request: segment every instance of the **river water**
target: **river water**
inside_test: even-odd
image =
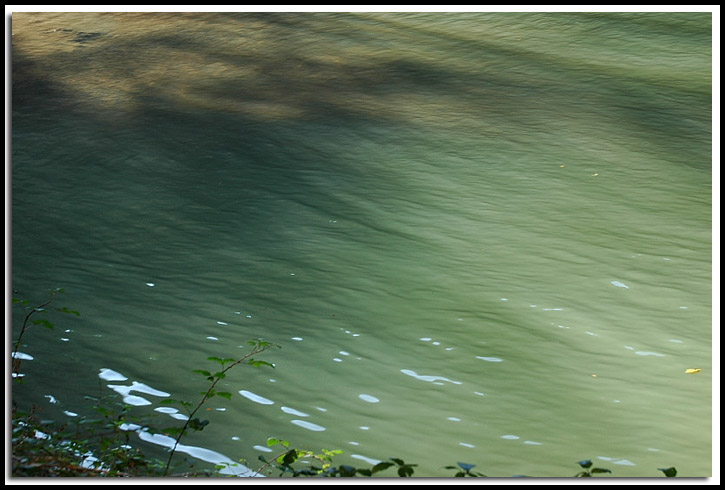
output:
[[[17,296],[41,304],[52,287],[66,290],[55,302],[82,314],[54,316],[55,330],[29,330],[22,347],[25,383],[14,388],[17,401],[38,402],[48,415],[66,421],[89,412],[85,396],[124,394],[138,417],[153,415],[160,426],[179,424],[160,404],[164,397],[196,401],[207,382],[191,369],[215,369],[206,357],[239,357],[247,340],[261,337],[282,347],[260,356],[277,367],[238,367],[221,383],[232,399],[213,398],[204,416],[211,424],[183,440],[192,456],[221,455],[257,468],[268,437],[284,438],[299,449],[342,449],[335,462],[362,466],[394,456],[419,465],[414,476],[453,476],[444,466],[465,461],[490,476],[572,476],[586,458],[622,477],[663,476],[656,468],[675,466],[681,476],[711,476],[712,423],[712,212],[711,13],[435,13],[259,14],[15,13],[12,18],[12,284]],[[163,441],[144,434],[131,440],[152,454],[164,455]],[[13,311],[15,329],[23,313]]]

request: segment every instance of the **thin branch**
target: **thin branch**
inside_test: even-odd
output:
[[[17,356],[18,351],[20,346],[23,335],[27,329],[27,324],[31,316],[35,313],[43,310],[44,307],[50,304],[53,300],[55,293],[51,291],[51,296],[49,300],[42,304],[38,306],[33,308],[26,316],[23,323],[20,333],[15,345],[12,353],[13,365],[13,374],[18,375],[21,361]]]
[[[217,383],[224,377],[219,375],[213,376],[214,380],[193,411],[190,412],[189,416],[182,427],[176,438],[168,459],[163,476],[167,476],[175,452],[181,439],[185,434],[194,416],[204,404],[211,396]],[[246,361],[252,356],[260,353],[268,349],[272,344],[261,346],[257,345],[248,353],[228,366],[222,369],[219,374],[224,374],[237,365]]]

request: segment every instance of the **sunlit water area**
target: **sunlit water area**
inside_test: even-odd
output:
[[[712,14],[703,13],[203,13],[175,14],[91,13],[15,13],[12,17],[12,295],[41,305],[52,288],[65,289],[53,302],[82,314],[53,316],[54,330],[32,329],[23,338],[22,384],[12,390],[17,403],[37,403],[48,417],[67,422],[89,411],[86,396],[123,398],[140,418],[152,417],[159,426],[179,424],[184,415],[161,402],[166,398],[196,401],[209,383],[194,370],[214,370],[208,357],[239,358],[256,337],[282,346],[259,356],[276,367],[238,366],[219,384],[232,398],[215,397],[204,407],[209,426],[184,438],[180,450],[203,466],[242,458],[255,469],[272,436],[301,449],[342,449],[335,462],[363,467],[394,457],[416,464],[415,477],[453,476],[445,467],[464,461],[489,476],[573,477],[581,460],[590,459],[621,477],[658,477],[658,468],[676,466],[679,476],[706,477],[712,475]],[[134,445],[163,458],[170,439],[128,426]],[[12,317],[15,340],[24,312],[15,306]]]

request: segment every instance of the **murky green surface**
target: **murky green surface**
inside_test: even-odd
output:
[[[656,468],[675,466],[681,476],[711,476],[711,14],[187,14],[43,14],[13,15],[12,200],[12,286],[20,296],[42,303],[49,288],[66,289],[58,303],[81,312],[81,318],[60,317],[54,331],[30,331],[22,350],[34,358],[22,364],[27,381],[14,395],[20,400],[37,400],[61,420],[88,409],[83,395],[111,394],[136,381],[179,399],[196,399],[205,381],[191,369],[210,369],[207,356],[234,357],[247,339],[262,337],[283,347],[265,356],[277,369],[238,369],[224,382],[233,399],[214,399],[205,415],[212,423],[184,442],[255,464],[268,436],[283,437],[299,448],[344,450],[337,462],[361,465],[393,456],[419,464],[415,476],[451,476],[443,466],[466,461],[490,476],[572,476],[580,459],[592,459],[621,476],[662,476]],[[137,414],[152,413],[164,396],[136,390]],[[103,368],[122,374],[126,381],[100,379]],[[159,425],[179,423],[159,412]],[[136,440],[153,453],[161,448]]]

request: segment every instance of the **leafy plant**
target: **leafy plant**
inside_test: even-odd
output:
[[[320,453],[306,450],[288,449],[289,445],[288,441],[270,437],[267,442],[269,447],[280,444],[286,448],[284,452],[273,459],[268,461],[262,454],[258,458],[265,464],[256,472],[260,473],[270,466],[280,471],[279,476],[289,475],[293,477],[307,476],[312,477],[354,477],[359,475],[370,477],[377,473],[392,467],[397,467],[398,477],[409,477],[413,475],[416,464],[409,464],[398,458],[392,458],[388,461],[379,462],[370,468],[359,468],[349,465],[332,466],[332,458],[336,455],[341,454],[342,450],[332,450],[322,449]],[[311,458],[315,463],[301,469],[291,466],[304,458]]]
[[[58,426],[51,420],[44,420],[39,417],[40,408],[32,407],[30,412],[15,412],[12,419],[12,476],[46,477],[51,476],[138,476],[158,474],[161,462],[147,458],[137,449],[127,444],[127,434],[121,434],[99,420],[80,420],[75,429],[65,424]],[[102,426],[104,430],[98,432],[88,429],[87,424]]]
[[[611,473],[611,470],[603,468],[592,467],[593,465],[592,460],[582,460],[577,463],[585,470],[576,474],[575,477],[591,477],[595,474],[607,473]]]
[[[329,473],[334,470],[331,464],[332,457],[343,452],[339,450],[330,450],[322,449],[320,453],[316,453],[312,451],[293,449],[289,449],[289,441],[271,437],[267,441],[267,446],[272,447],[279,444],[285,448],[284,452],[277,456],[271,460],[267,460],[263,455],[259,455],[259,460],[265,464],[257,470],[257,473],[261,473],[270,467],[275,468],[280,471],[280,477],[288,473],[293,477],[304,476],[330,476]],[[291,465],[304,458],[310,458],[316,461],[320,466],[311,466],[301,469],[296,469]]]
[[[487,477],[484,474],[476,471],[472,471],[472,468],[476,465],[459,462],[458,461],[457,466],[446,466],[445,469],[451,469],[458,470],[454,477]]]
[[[33,326],[39,325],[52,330],[54,328],[54,324],[44,318],[34,320],[29,324],[30,318],[37,313],[42,313],[46,311],[46,307],[52,303],[56,295],[65,291],[60,288],[55,288],[50,291],[50,298],[45,302],[40,305],[31,308],[27,299],[12,298],[12,303],[22,305],[28,312],[25,317],[17,339],[12,352],[12,375],[17,381],[21,381],[19,370],[21,362],[21,358],[18,354],[21,344],[23,336],[27,330]],[[79,316],[79,312],[64,307],[59,308],[53,308],[57,311],[68,314]]]
[[[202,398],[195,405],[191,402],[172,399],[165,399],[162,404],[171,404],[176,403],[182,406],[188,413],[188,417],[181,428],[167,428],[162,431],[168,435],[175,436],[175,441],[168,458],[163,475],[167,475],[173,458],[180,441],[189,430],[201,431],[209,424],[209,420],[201,420],[195,415],[209,399],[215,396],[231,399],[231,393],[216,390],[217,383],[226,377],[226,373],[234,367],[240,364],[245,364],[255,367],[268,366],[275,368],[272,363],[252,358],[255,356],[273,347],[279,348],[280,346],[259,339],[247,342],[251,348],[250,352],[237,359],[231,358],[208,357],[207,359],[220,365],[219,371],[213,372],[206,370],[199,369],[191,371],[205,377],[211,384],[205,392],[201,392]]]
[[[396,458],[390,458],[392,462],[382,462],[377,464],[372,468],[371,472],[374,473],[388,468],[392,466],[397,465],[397,473],[399,477],[411,477],[414,472],[413,467],[418,466],[417,464],[409,464],[405,463],[402,459]],[[372,474],[368,475],[364,473],[360,473],[366,476],[372,476]]]

